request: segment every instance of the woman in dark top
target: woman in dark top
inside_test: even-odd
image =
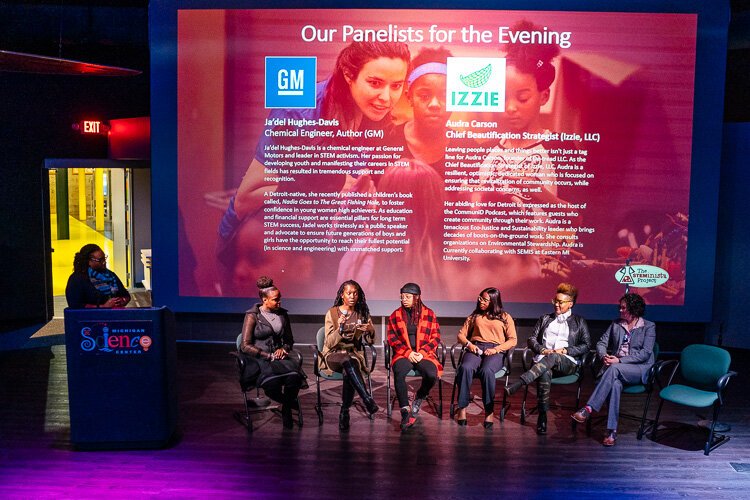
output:
[[[74,270],[68,280],[65,293],[68,304],[71,309],[124,307],[130,302],[131,297],[124,285],[114,272],[106,268],[106,256],[101,248],[95,244],[86,244],[74,255]]]
[[[273,279],[263,276],[256,281],[262,303],[256,304],[246,312],[244,320],[240,350],[248,356],[248,362],[243,377],[252,384],[261,387],[269,398],[282,404],[282,420],[285,428],[293,428],[292,409],[299,409],[297,399],[299,391],[303,383],[305,376],[298,361],[289,357],[294,341],[290,322],[287,311],[281,307],[281,293],[273,284]]]

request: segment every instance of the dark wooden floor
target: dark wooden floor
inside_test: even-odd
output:
[[[450,385],[445,384],[446,417],[440,422],[431,409],[404,435],[382,410],[371,423],[363,414],[353,413],[351,432],[339,433],[336,408],[327,408],[323,425],[319,427],[314,410],[314,381],[302,397],[305,425],[302,429],[282,430],[280,419],[269,412],[258,414],[254,434],[249,434],[231,416],[243,406],[227,344],[179,344],[179,436],[171,447],[162,450],[79,452],[70,447],[64,346],[56,346],[0,353],[0,498],[101,498],[106,497],[219,498],[496,498],[512,494],[517,498],[599,498],[613,494],[618,498],[672,498],[690,496],[705,498],[750,498],[750,474],[735,472],[729,462],[750,463],[747,381],[749,363],[736,359],[732,367],[744,373],[730,387],[727,408],[720,419],[732,425],[731,441],[705,457],[701,450],[705,434],[691,426],[683,433],[664,432],[658,442],[636,440],[637,423],[623,418],[616,447],[601,447],[602,423],[599,419],[590,437],[581,429],[572,434],[568,408],[552,411],[549,436],[536,436],[534,415],[524,427],[519,422],[520,397],[516,395],[506,421],[487,432],[482,426],[479,406],[470,407],[469,426],[461,429],[446,416]],[[707,416],[704,412],[666,406],[662,423],[675,430]],[[377,367],[376,400],[384,407],[385,399],[384,369]],[[623,413],[640,413],[642,399],[629,397],[623,401]],[[557,387],[553,389],[553,400],[572,405],[573,392]],[[339,386],[330,382],[325,396],[332,401],[338,400]],[[584,397],[592,390],[588,383],[584,388]],[[449,368],[446,380],[454,378]]]

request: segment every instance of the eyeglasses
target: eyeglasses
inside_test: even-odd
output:
[[[105,254],[104,257],[100,258],[90,257],[89,261],[95,261],[93,262],[101,263],[106,262],[106,261],[108,257]]]
[[[486,303],[490,302],[490,299],[482,296],[478,296],[477,299],[478,301],[482,303]]]
[[[563,304],[572,302],[572,300],[562,300],[552,299],[551,302],[554,305],[563,305]]]

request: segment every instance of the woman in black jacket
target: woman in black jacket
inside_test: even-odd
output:
[[[549,396],[552,378],[575,374],[584,355],[591,349],[591,341],[586,319],[572,313],[572,308],[577,300],[578,288],[568,283],[560,283],[552,303],[555,309],[554,313],[543,315],[536,323],[533,335],[528,340],[528,348],[537,355],[534,359],[535,363],[529,370],[520,376],[520,380],[506,388],[507,395],[511,395],[525,385],[531,384],[535,379],[537,382],[538,412],[537,433],[542,435],[547,433],[547,412],[549,408]]]
[[[282,420],[285,428],[293,428],[292,409],[298,409],[297,397],[305,376],[298,361],[289,357],[294,343],[290,320],[287,311],[281,307],[281,293],[273,284],[273,279],[263,276],[256,281],[262,303],[255,305],[245,313],[240,350],[248,356],[247,368],[243,377],[254,385],[261,387],[269,398],[282,404]]]

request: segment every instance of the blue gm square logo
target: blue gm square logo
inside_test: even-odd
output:
[[[267,56],[265,60],[265,108],[316,108],[316,75],[317,57],[277,57]]]

